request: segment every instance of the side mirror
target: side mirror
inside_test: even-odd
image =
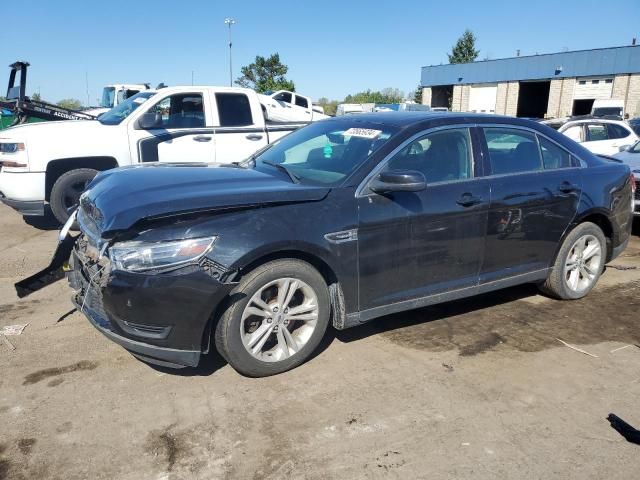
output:
[[[632,145],[624,145],[619,147],[619,152],[622,152],[630,150],[631,146]]]
[[[407,171],[389,171],[380,173],[370,184],[370,189],[375,192],[381,194],[392,192],[418,192],[426,189],[426,180],[423,174],[417,171],[405,170]]]
[[[139,119],[137,123],[138,129],[147,130],[161,128],[162,124],[162,118],[160,113],[144,113]]]

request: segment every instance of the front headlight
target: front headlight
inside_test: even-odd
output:
[[[140,241],[129,241],[117,243],[108,249],[108,254],[114,269],[136,272],[178,266],[195,261],[210,251],[217,237],[215,236],[201,238],[151,243]]]

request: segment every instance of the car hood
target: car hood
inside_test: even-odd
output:
[[[3,137],[18,137],[22,140],[28,140],[33,138],[35,140],[44,133],[50,135],[71,137],[85,134],[100,130],[104,130],[104,126],[97,120],[62,120],[58,121],[50,121],[27,123],[14,126],[2,131]]]
[[[175,164],[151,163],[142,166],[126,167],[104,172],[97,176],[81,199],[82,214],[92,219],[98,227],[103,238],[108,238],[116,232],[128,229],[141,220],[177,216],[196,212],[258,207],[266,205],[315,201],[321,200],[330,192],[328,188],[293,183],[278,174],[272,175],[255,170],[219,164]]]

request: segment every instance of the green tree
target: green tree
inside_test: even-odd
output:
[[[335,116],[337,109],[338,101],[334,100],[330,100],[326,97],[322,97],[318,100],[317,104],[323,107],[325,115]]]
[[[476,60],[480,51],[475,49],[475,43],[476,39],[473,33],[468,29],[466,29],[462,36],[457,40],[456,44],[452,47],[452,51],[448,55],[449,63],[452,64],[468,63]]]
[[[82,104],[80,100],[79,100],[71,98],[67,99],[64,99],[59,101],[56,105],[63,108],[74,110],[79,110],[82,108]]]
[[[419,84],[416,89],[413,96],[413,100],[415,103],[422,104],[423,92],[422,86]]]
[[[404,100],[404,95],[402,91],[396,88],[386,88],[381,91],[373,91],[369,89],[365,91],[360,92],[346,96],[344,100],[345,103],[400,103]]]
[[[285,76],[288,70],[288,65],[281,63],[278,52],[267,58],[260,56],[256,56],[254,63],[241,68],[242,75],[234,82],[240,86],[253,89],[260,93],[268,91],[284,90],[295,91],[295,86],[293,81],[288,80]]]
[[[40,94],[37,92],[36,92],[32,94],[30,98],[34,101],[42,101],[41,98]]]

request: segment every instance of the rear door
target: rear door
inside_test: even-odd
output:
[[[396,192],[380,195],[365,187],[358,196],[359,226],[358,230],[360,309],[365,310],[457,289],[476,286],[483,255],[489,202],[489,181],[479,177],[471,140],[471,129],[464,127],[455,127],[417,135],[381,166],[381,170],[418,170],[426,176],[427,188],[420,192]]]
[[[530,130],[506,126],[481,128],[485,141],[485,168],[490,172],[491,202],[489,209],[485,256],[480,279],[481,283],[542,271],[551,265],[559,241],[576,213],[581,193],[582,180],[580,170],[571,154],[560,146],[546,137]]]
[[[612,142],[611,145],[616,151],[613,153],[618,153],[621,147],[629,146],[634,144],[637,138],[634,132],[630,129],[622,125],[613,123],[606,123],[609,138]]]
[[[148,130],[143,129],[134,121],[129,128],[130,147],[133,159],[137,156],[141,162],[212,162],[214,158],[214,149],[212,119],[206,112],[205,105],[208,101],[207,92],[200,90],[177,93],[160,99],[145,112],[149,114],[155,114],[159,121],[158,127]]]
[[[216,125],[214,133],[215,139],[215,161],[221,163],[229,163],[243,160],[264,146],[268,143],[267,134],[264,128],[264,121],[259,105],[255,109],[246,93],[241,92],[223,91],[214,93],[212,108],[215,112]]]
[[[618,150],[614,145],[617,141],[610,139],[607,127],[607,125],[603,123],[587,123],[585,126],[585,141],[583,145],[592,152],[596,154],[611,155],[618,152]]]

